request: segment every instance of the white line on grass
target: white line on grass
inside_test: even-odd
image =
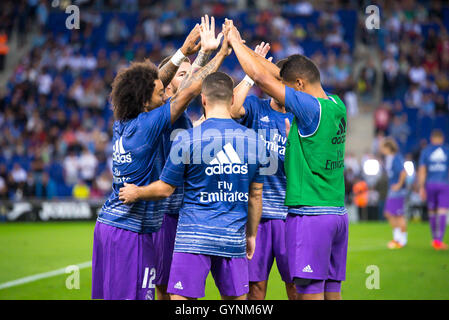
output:
[[[41,273],[29,276],[0,284],[0,290],[20,285],[36,281],[42,279],[60,275],[66,273],[66,267],[63,268],[43,273]],[[78,264],[75,265],[80,269],[91,267],[92,263],[92,261],[89,261]]]
[[[42,279],[60,275],[66,273],[66,268],[59,269],[43,273],[33,275],[15,280],[0,284],[0,290],[20,285],[36,281]],[[353,249],[349,248],[348,252],[355,252],[370,251],[374,250],[383,249],[383,247],[375,246],[369,247],[355,248]],[[81,269],[91,267],[93,261],[88,261],[76,265]]]

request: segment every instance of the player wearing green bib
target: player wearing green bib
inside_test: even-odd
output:
[[[229,30],[228,39],[244,71],[262,90],[285,106],[286,110],[295,116],[289,132],[285,161],[285,168],[287,180],[287,186],[285,204],[289,207],[286,225],[286,240],[289,270],[295,282],[299,299],[341,299],[341,281],[345,280],[346,262],[348,239],[348,221],[344,201],[344,158],[347,121],[345,104],[335,95],[328,95],[321,86],[319,70],[312,61],[301,55],[291,55],[280,69],[270,62],[262,58],[244,44],[237,30],[230,19],[224,23]],[[282,82],[276,78],[280,75]]]

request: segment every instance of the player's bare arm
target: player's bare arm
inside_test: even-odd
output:
[[[422,200],[425,200],[426,198],[425,183],[427,176],[427,169],[425,165],[421,165],[418,170],[418,183],[419,193]]]
[[[171,101],[171,118],[172,124],[183,113],[190,101],[200,93],[202,82],[208,75],[218,70],[225,58],[230,54],[232,49],[228,47],[228,42],[225,35],[225,38],[219,51],[213,59],[203,67],[186,75],[179,87],[176,94]]]
[[[247,75],[234,89],[233,94],[234,92],[234,102],[230,110],[232,118],[237,119],[242,118],[245,114],[245,110],[243,106],[245,99],[254,83]],[[256,46],[255,51],[258,54],[262,57],[265,58],[270,48],[269,43],[262,42]],[[267,60],[271,61],[272,57]]]
[[[154,201],[163,199],[169,197],[173,192],[177,188],[160,180],[158,180],[146,186],[138,186],[133,184],[129,184],[125,183],[124,187],[120,188],[119,195],[119,199],[126,204],[135,203],[133,202],[144,200],[149,201]]]
[[[200,27],[198,23],[191,31],[179,51],[186,57],[191,55],[197,53],[201,46],[201,42],[198,41],[200,37]],[[158,74],[160,79],[165,87],[169,84],[175,75],[178,69],[180,64],[177,65],[171,60],[167,63],[160,69]]]
[[[237,29],[233,26],[232,21],[227,23],[227,27],[229,30],[228,40],[238,59],[240,64],[247,75],[266,93],[278,101],[282,104],[285,104],[285,85],[275,76],[273,70],[275,69],[278,74],[279,72],[279,68],[267,60],[258,55],[244,44]],[[265,61],[264,65],[261,60]],[[267,69],[267,63],[269,67]]]
[[[209,20],[209,16],[205,14],[205,16],[201,18],[201,25],[199,26],[200,34],[200,45],[201,49],[192,65],[191,69],[191,73],[193,73],[202,67],[206,65],[213,51],[219,47],[223,34],[219,33],[216,37],[215,35],[215,20],[213,16]]]
[[[250,259],[253,257],[255,250],[255,241],[256,239],[258,226],[261,218],[262,212],[262,197],[263,183],[252,183],[250,186],[248,204],[248,211],[247,232],[247,258]]]

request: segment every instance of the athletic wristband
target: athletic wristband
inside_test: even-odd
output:
[[[247,75],[246,75],[243,80],[246,81],[252,86],[254,85],[254,81]]]
[[[185,56],[179,48],[170,60],[175,66],[180,66],[180,64],[184,61],[185,57]]]

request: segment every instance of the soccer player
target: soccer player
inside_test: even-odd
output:
[[[420,165],[418,174],[420,193],[423,200],[427,202],[432,238],[432,246],[437,250],[448,250],[448,245],[443,242],[446,226],[447,219],[446,215],[449,208],[449,146],[444,143],[444,133],[440,130],[436,129],[432,131],[430,140],[431,144],[422,151],[420,158]]]
[[[178,53],[160,70],[148,61],[133,64],[129,67],[120,71],[113,82],[111,95],[115,119],[113,130],[113,191],[101,209],[95,228],[92,267],[92,299],[154,299],[154,279],[157,274],[156,263],[154,255],[153,233],[159,230],[163,217],[162,203],[155,201],[141,201],[128,205],[119,200],[118,193],[121,186],[126,182],[142,185],[146,185],[158,179],[161,169],[158,165],[158,149],[162,136],[181,115],[190,101],[200,93],[202,81],[207,75],[217,70],[228,53],[222,50],[205,66],[186,77],[175,95],[167,103],[163,104],[164,86],[170,83],[182,59],[197,48],[196,41],[205,27],[196,26]]]
[[[384,212],[385,216],[393,229],[393,239],[388,244],[388,248],[393,249],[398,249],[404,247],[407,242],[407,224],[404,215],[404,202],[406,194],[405,186],[405,182],[407,175],[404,166],[404,161],[402,157],[399,153],[398,146],[395,140],[391,138],[385,138],[380,148],[381,153],[385,156],[385,166],[389,181],[389,190],[387,196]]]
[[[289,207],[286,222],[286,241],[289,270],[295,282],[299,299],[341,299],[341,281],[345,280],[348,233],[348,220],[344,202],[345,189],[343,172],[346,130],[346,107],[337,95],[327,95],[321,86],[319,70],[312,61],[301,55],[291,55],[280,69],[275,65],[258,55],[244,44],[237,29],[233,25],[233,21],[227,20],[226,25],[229,41],[245,73],[265,92],[285,107],[286,111],[293,113],[294,117],[288,136],[285,158],[285,168],[287,183],[285,204]],[[280,73],[281,81],[276,78]]]
[[[165,213],[161,228],[159,231],[154,234],[154,241],[156,253],[157,267],[158,272],[155,279],[157,298],[159,300],[169,300],[169,294],[166,293],[173,252],[179,211],[183,200],[183,186],[177,188],[172,195],[163,201],[162,208],[164,208]],[[209,26],[201,31],[201,49],[192,65],[187,56],[180,65],[175,75],[172,80],[165,89],[165,99],[168,100],[177,93],[179,87],[185,77],[207,63],[212,52],[219,45],[219,39],[215,37],[215,32],[214,28],[215,24],[214,17],[211,17],[210,26],[207,14],[202,20],[202,26]],[[168,157],[172,140],[171,136],[175,134],[174,130],[179,130],[192,128],[192,124],[185,111],[178,120],[173,125],[171,130],[166,131],[162,137],[162,141],[160,153],[162,155],[159,164],[163,165]],[[159,68],[163,68],[170,60],[173,56],[168,56],[159,64]]]
[[[205,78],[202,89],[202,103],[204,107],[206,120],[198,126],[178,136],[179,141],[175,141],[159,181],[145,187],[139,187],[128,184],[120,190],[120,198],[127,203],[142,199],[158,199],[166,197],[171,194],[177,186],[184,185],[184,200],[180,213],[168,289],[173,300],[194,299],[203,297],[205,293],[205,281],[210,270],[223,299],[245,299],[248,291],[248,273],[247,258],[251,259],[254,253],[256,233],[262,210],[262,199],[263,177],[261,173],[258,149],[263,151],[263,145],[253,130],[247,129],[231,119],[230,110],[233,99],[233,80],[227,75],[218,71]]]
[[[288,209],[284,204],[286,184],[284,165],[285,146],[287,141],[286,126],[286,118],[290,123],[294,116],[290,113],[286,112],[285,107],[273,99],[261,99],[255,96],[246,96],[254,83],[247,75],[242,82],[234,89],[234,103],[231,109],[231,116],[245,126],[253,129],[261,135],[268,151],[278,158],[278,167],[275,174],[265,176],[263,191],[263,201],[262,218],[259,225],[256,242],[256,250],[253,258],[249,263],[249,274],[250,286],[248,300],[265,300],[268,279],[274,260],[276,259],[277,267],[286,286],[288,298],[292,300],[296,300],[296,288],[289,273],[286,248],[285,229],[285,221]],[[265,58],[269,48],[269,44],[262,43],[255,48],[255,52]],[[281,60],[276,65],[280,68],[285,60]]]

